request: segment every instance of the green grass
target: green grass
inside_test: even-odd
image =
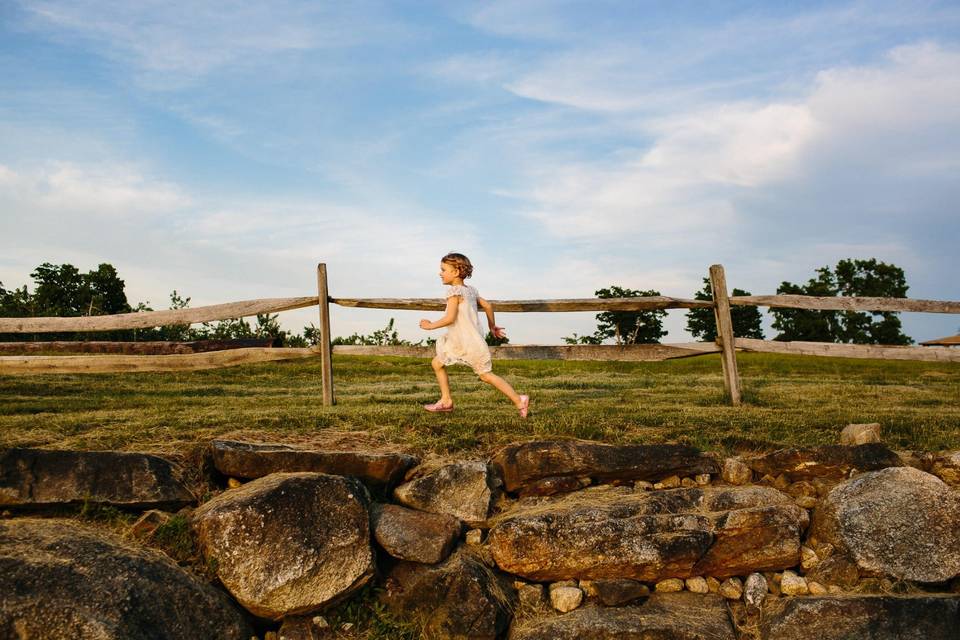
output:
[[[496,361],[495,371],[532,398],[530,419],[521,420],[507,400],[464,367],[449,370],[457,410],[450,414],[428,414],[420,406],[439,397],[429,361],[413,358],[334,356],[336,406],[322,407],[319,360],[300,360],[188,373],[166,373],[0,376],[0,446],[140,450],[182,454],[216,436],[231,436],[360,448],[398,448],[421,454],[485,453],[506,442],[533,438],[576,437],[614,443],[680,442],[715,450],[767,449],[787,445],[837,443],[840,427],[851,422],[881,422],[885,439],[892,447],[926,450],[960,449],[960,364],[846,359],[740,353],[738,359],[746,405],[730,408],[724,397],[719,359],[716,355],[654,363],[546,361]]]

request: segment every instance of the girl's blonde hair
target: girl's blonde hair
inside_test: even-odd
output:
[[[471,277],[473,270],[473,266],[468,258],[463,254],[451,252],[444,256],[441,260],[441,262],[451,264],[457,268],[459,277],[466,279]]]

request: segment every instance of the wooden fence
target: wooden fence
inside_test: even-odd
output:
[[[712,308],[718,326],[716,343],[625,345],[504,346],[491,348],[494,359],[640,360],[655,361],[720,352],[725,390],[734,406],[741,404],[741,388],[735,351],[744,351],[846,357],[960,362],[960,350],[947,347],[921,347],[766,341],[734,337],[730,306],[760,306],[814,310],[960,313],[960,302],[893,298],[857,297],[819,297],[792,295],[728,296],[723,266],[714,264],[709,271],[713,301],[667,297],[562,299],[542,300],[490,300],[497,312],[572,312]],[[319,345],[314,348],[244,348],[225,351],[163,355],[38,356],[30,355],[0,356],[0,374],[15,374],[197,370],[251,363],[320,356],[323,405],[334,405],[332,353],[430,357],[433,347],[331,345],[329,304],[346,307],[403,310],[444,311],[446,302],[440,299],[368,299],[330,297],[328,289],[326,264],[317,265],[318,295],[314,296],[252,300],[194,308],[84,317],[0,318],[0,333],[25,333],[92,332],[198,323],[319,306]]]

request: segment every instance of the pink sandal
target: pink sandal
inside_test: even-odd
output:
[[[528,416],[529,400],[529,396],[525,395],[521,395],[519,396],[521,403],[519,410],[520,414],[520,417],[525,418]]]
[[[437,403],[423,405],[424,409],[429,412],[452,412],[454,408],[453,404],[447,405],[448,406],[441,405],[440,401],[435,402]]]

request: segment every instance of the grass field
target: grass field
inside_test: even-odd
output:
[[[742,353],[738,357],[746,404],[736,409],[725,403],[718,355],[653,363],[548,361],[496,361],[494,370],[532,398],[531,417],[522,421],[509,402],[463,367],[450,369],[456,409],[452,414],[427,414],[420,406],[439,397],[429,361],[411,358],[334,356],[336,406],[321,406],[319,360],[312,359],[188,373],[166,373],[0,376],[0,446],[32,446],[89,449],[118,449],[181,453],[217,435],[360,448],[395,448],[417,453],[485,452],[510,441],[540,437],[573,437],[620,443],[681,442],[713,450],[740,451],[837,442],[839,429],[849,422],[881,422],[885,440],[894,448],[929,450],[960,449],[960,364],[861,360]]]

